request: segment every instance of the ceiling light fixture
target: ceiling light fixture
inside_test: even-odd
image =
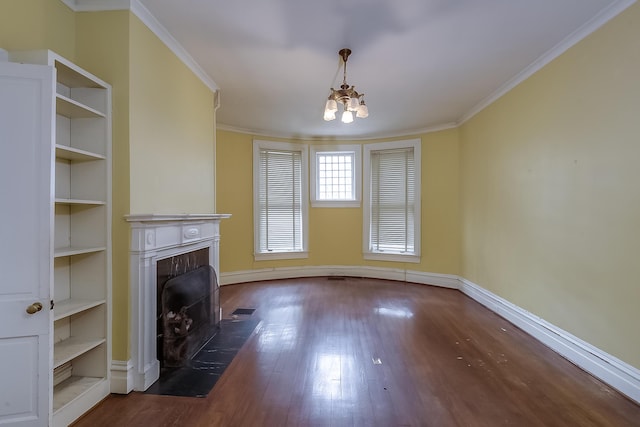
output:
[[[339,102],[343,105],[343,112],[341,118],[342,123],[351,123],[354,119],[354,112],[357,118],[364,118],[368,117],[368,110],[364,100],[364,94],[357,93],[354,86],[349,86],[346,82],[347,71],[346,70],[348,57],[351,53],[351,49],[345,48],[337,52],[343,61],[343,82],[339,89],[331,88],[331,93],[328,98],[325,106],[324,117],[325,121],[335,120]]]

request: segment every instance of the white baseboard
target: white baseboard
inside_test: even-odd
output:
[[[640,370],[622,361],[529,312],[492,293],[468,280],[460,278],[460,291],[478,302],[515,325],[590,374],[598,378],[636,402],[640,404]]]
[[[127,394],[132,391],[134,387],[133,374],[133,364],[131,360],[126,361],[112,360],[111,367],[111,377],[110,392],[118,394]]]
[[[460,284],[458,276],[445,274],[420,272],[418,271],[407,271],[405,281],[412,283],[431,285],[453,289],[459,289],[459,284]]]
[[[336,276],[372,278],[401,281],[458,289],[459,283],[457,276],[408,270],[365,266],[304,266],[302,267],[290,267],[240,271],[221,273],[220,278],[220,284],[225,285],[257,281],[309,277]]]

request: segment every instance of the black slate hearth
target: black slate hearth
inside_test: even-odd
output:
[[[220,331],[209,340],[195,356],[182,367],[176,368],[162,368],[159,380],[150,386],[145,393],[152,394],[193,397],[206,397],[240,349],[258,325],[259,321],[250,319],[242,320],[223,319],[220,324]]]

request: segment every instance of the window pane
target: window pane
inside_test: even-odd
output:
[[[317,200],[355,200],[356,198],[354,191],[354,177],[353,172],[354,168],[355,154],[351,152],[332,153],[328,152],[317,153],[316,161],[321,172],[319,181],[317,181]]]

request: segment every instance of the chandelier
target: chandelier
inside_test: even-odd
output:
[[[337,52],[343,61],[343,82],[339,89],[331,88],[331,92],[326,102],[324,113],[324,121],[330,121],[335,119],[338,108],[338,103],[342,104],[343,108],[341,119],[342,123],[351,123],[354,119],[354,112],[357,118],[364,118],[368,117],[368,110],[364,100],[364,94],[360,94],[356,91],[354,86],[349,86],[346,82],[347,70],[346,72],[348,58],[351,53],[351,49],[345,48]]]

